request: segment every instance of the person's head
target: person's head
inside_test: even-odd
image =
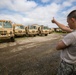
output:
[[[71,29],[76,29],[76,10],[71,11],[68,15],[67,18],[67,20],[68,24]]]

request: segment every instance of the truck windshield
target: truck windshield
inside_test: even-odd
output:
[[[15,26],[15,29],[24,29],[24,26]]]
[[[37,29],[36,26],[29,26],[29,29]]]
[[[12,28],[12,26],[10,22],[4,22],[4,28]]]
[[[0,22],[0,28],[2,28],[2,22]]]
[[[48,29],[48,27],[44,27],[44,29]]]
[[[21,29],[24,29],[24,26],[20,26]]]

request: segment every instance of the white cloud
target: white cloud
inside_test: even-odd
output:
[[[50,27],[57,27],[57,26],[51,23],[52,17],[56,17],[56,19],[60,22],[64,24],[68,24],[66,22],[65,16],[72,10],[76,8],[76,6],[72,6],[72,2],[76,1],[74,0],[70,0],[67,2],[68,1],[63,2],[63,4],[62,5],[54,3],[48,4],[50,5],[42,6],[38,6],[36,2],[32,1],[22,0],[2,0],[0,3],[0,8],[3,8],[4,7],[13,11],[18,11],[24,14],[24,16],[18,13],[11,12],[14,13],[10,15],[4,14],[0,14],[0,19],[7,19],[17,23],[24,24],[24,25],[33,24],[46,25]],[[72,7],[68,10],[62,11],[62,12],[59,10],[65,9],[67,6],[71,6]],[[49,0],[41,0],[45,2],[51,1]],[[64,15],[61,16],[60,14],[62,13]],[[61,12],[59,13],[58,14],[59,11]]]
[[[21,23],[22,23],[22,18],[24,18],[20,15],[16,15],[18,14],[11,15],[1,14],[0,17],[0,19],[7,20],[11,20],[12,22]]]
[[[51,21],[50,21],[54,15],[54,17],[59,9],[60,6],[54,3],[53,3],[44,7],[42,6],[40,7],[39,5],[38,7],[35,8],[35,9],[32,9],[30,11],[28,11],[27,12],[26,11],[24,13],[26,15],[26,17],[23,16],[19,14],[7,15],[5,14],[0,15],[0,19],[8,19],[14,22],[16,22],[16,23],[21,23],[25,25],[28,25],[28,24],[50,25],[51,24]],[[18,2],[18,3],[16,2],[17,5],[16,6],[19,6],[19,4],[20,2]],[[17,8],[17,10],[19,10],[18,7],[17,7],[14,10]],[[22,2],[21,4],[23,4]],[[17,0],[16,0],[17,1]],[[21,5],[22,6],[22,5]],[[21,10],[21,9],[20,10]],[[23,10],[22,10],[23,11]]]
[[[71,11],[76,10],[76,6],[74,6],[69,9],[63,12],[62,13],[67,16]]]
[[[23,11],[28,11],[37,6],[37,4],[33,1],[21,0],[2,0],[0,3],[0,8],[6,7],[5,8],[7,7],[7,9],[18,11],[25,12]]]
[[[75,2],[75,0],[66,0],[68,1],[64,1],[62,5],[64,7],[62,8],[68,7],[73,5],[73,2]]]
[[[15,9],[15,10],[20,11],[26,11],[30,10],[38,5],[34,2],[32,1],[19,0],[15,0],[13,5]]]
[[[38,7],[32,11],[27,13],[27,15],[30,19],[32,16],[32,18],[36,19],[40,20],[38,19],[43,20],[45,20],[49,18],[54,16],[59,9],[59,5],[58,5],[54,3],[53,4],[45,6],[46,7]]]
[[[51,0],[40,0],[44,3],[46,3],[50,1]]]
[[[66,7],[67,6],[71,6],[73,4],[70,2],[63,2],[63,6]]]
[[[32,18],[35,24],[37,22],[39,24],[49,25],[47,24],[51,22],[49,21],[53,18],[52,17],[56,15],[57,11],[58,11],[60,6],[54,3],[50,4],[52,5],[48,5],[44,7],[42,6],[43,7],[38,7],[32,11],[27,13],[27,17],[30,18]]]

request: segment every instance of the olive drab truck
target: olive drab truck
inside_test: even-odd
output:
[[[43,35],[47,36],[49,34],[49,30],[48,26],[44,26],[42,24],[39,28],[39,35]]]
[[[13,28],[12,23],[11,21],[5,20],[0,20],[0,40],[9,39],[10,39],[10,41],[14,42],[15,41]]]
[[[39,34],[38,27],[38,25],[36,24],[32,24],[34,25],[29,25],[25,27],[27,37],[28,36],[35,36]]]
[[[13,24],[13,28],[15,36],[25,36],[26,35],[25,26],[21,24]]]

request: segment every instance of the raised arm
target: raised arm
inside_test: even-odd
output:
[[[58,27],[67,32],[72,32],[73,30],[60,23],[54,19],[54,16],[52,22],[53,23],[55,23]]]

